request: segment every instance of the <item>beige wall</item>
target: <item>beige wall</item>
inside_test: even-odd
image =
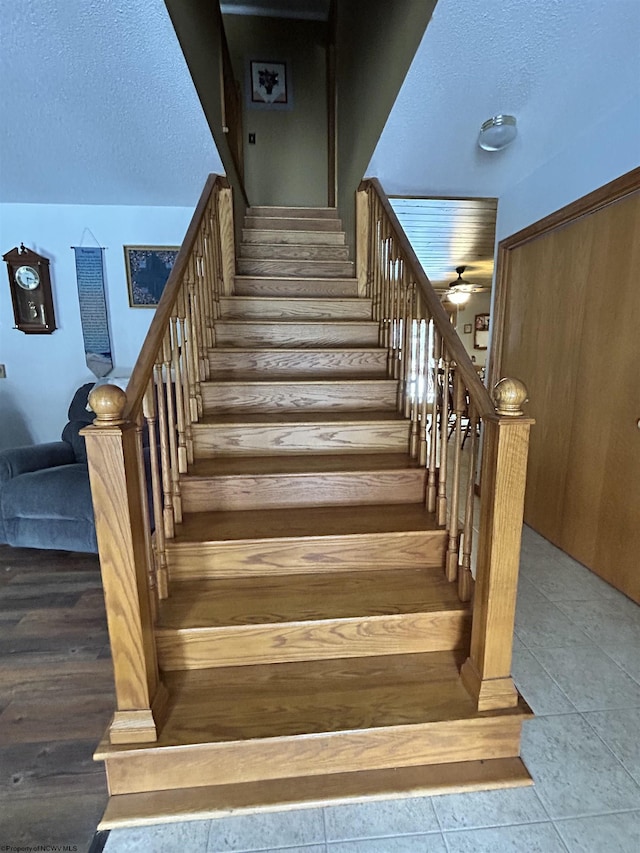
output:
[[[327,202],[327,111],[326,88],[326,24],[322,22],[252,16],[224,15],[224,25],[236,77],[242,88],[243,96],[245,185],[251,205],[325,206]],[[254,109],[247,105],[247,66],[251,58],[275,61],[287,61],[293,100],[293,109]],[[248,144],[248,133],[256,133],[256,144]]]

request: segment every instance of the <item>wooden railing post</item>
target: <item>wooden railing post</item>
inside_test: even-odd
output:
[[[135,423],[123,421],[122,417],[127,398],[124,392],[116,386],[102,385],[90,393],[89,402],[97,417],[93,425],[84,429],[97,536],[114,672],[117,706],[110,727],[111,743],[139,743],[157,741],[159,724],[165,704],[166,692],[160,680],[156,657],[148,575],[144,514],[141,504],[142,470],[139,462],[142,452],[140,433]]]
[[[369,193],[365,190],[357,190],[356,195],[356,275],[358,282],[358,297],[372,296],[369,292],[368,277],[370,266],[369,256],[370,242],[369,228],[370,224],[370,202]]]
[[[222,265],[223,289],[224,295],[232,295],[234,291],[235,265],[235,245],[232,192],[231,188],[221,188],[218,193],[217,200],[217,213]]]
[[[481,502],[480,524],[470,654],[461,671],[462,682],[476,702],[479,711],[511,707],[517,705],[518,695],[511,676],[512,650],[524,501],[529,434],[533,420],[524,417],[520,407],[527,399],[526,387],[516,379],[502,379],[495,388],[496,415],[484,418],[483,451],[481,486],[484,498]]]

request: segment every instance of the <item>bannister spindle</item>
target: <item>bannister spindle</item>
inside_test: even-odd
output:
[[[527,396],[526,387],[516,379],[503,379],[495,387],[496,414],[484,418],[483,451],[481,478],[483,494],[492,496],[492,500],[481,500],[479,537],[470,654],[461,671],[462,682],[475,700],[479,711],[511,707],[517,705],[518,695],[510,674],[523,513],[529,435],[532,419],[523,417],[521,406]]]
[[[136,423],[123,421],[127,395],[117,386],[103,385],[93,389],[88,400],[97,417],[93,424],[81,430],[85,438],[102,578],[110,640],[117,707],[109,728],[109,739],[113,744],[156,742],[166,705],[166,691],[160,679],[153,636],[153,623],[147,572],[147,551],[142,530],[144,522],[140,498],[142,486],[138,455],[143,452]]]
[[[175,396],[175,379],[172,375],[172,364],[170,331],[168,327],[163,343],[163,366],[164,386],[166,397],[167,429],[169,444],[169,456],[173,515],[175,523],[182,523],[182,507],[180,477],[178,458],[178,441]]]
[[[151,531],[150,510],[147,489],[147,475],[143,445],[143,434],[145,419],[141,411],[136,421],[137,442],[140,449],[138,456],[139,473],[141,490],[140,495],[140,504],[143,520],[142,532],[144,537],[145,543],[148,582],[152,620],[155,622],[157,614],[157,605],[159,594],[157,580],[157,567],[151,539]]]
[[[421,366],[421,392],[419,400],[419,418],[420,428],[419,463],[421,467],[427,466],[428,452],[428,379],[429,358],[428,353],[429,331],[429,321],[426,315],[426,308],[422,306],[420,312],[420,319],[419,359]]]
[[[423,363],[421,359],[421,338],[422,322],[420,318],[418,305],[417,315],[412,325],[412,372],[414,379],[413,397],[411,403],[410,443],[409,448],[411,457],[417,459],[419,455],[420,433],[420,423],[421,397],[423,381]]]
[[[174,379],[176,411],[178,452],[178,461],[177,468],[178,472],[183,474],[187,472],[188,464],[188,457],[185,418],[185,408],[183,396],[184,389],[183,385],[184,381],[181,365],[181,350],[177,315],[173,314],[170,319],[171,367]]]
[[[461,421],[465,409],[464,400],[464,388],[458,372],[454,369],[454,389],[453,412],[455,416],[455,427],[453,432],[454,450],[454,456],[449,517],[449,538],[446,565],[446,577],[450,582],[457,581],[459,556],[459,512],[461,465],[461,446],[462,442]]]
[[[150,381],[143,399],[143,413],[148,427],[152,501],[154,520],[154,534],[153,543],[155,551],[157,574],[157,586],[159,599],[165,599],[168,595],[168,586],[166,544],[164,531],[161,480],[158,455],[159,451],[157,440],[157,416],[156,397],[153,381]]]
[[[442,404],[440,414],[440,462],[438,476],[438,492],[436,510],[437,524],[442,526],[446,525],[447,509],[447,479],[448,457],[448,431],[449,409],[450,373],[451,360],[446,347],[443,346]]]
[[[164,390],[162,353],[154,366],[154,379],[157,405],[160,448],[161,476],[163,495],[163,521],[166,538],[173,538],[175,534],[172,484],[171,473],[166,403],[166,398]]]
[[[414,324],[416,313],[416,307],[417,291],[416,284],[413,280],[408,287],[407,298],[407,307],[404,328],[405,339],[403,351],[404,389],[403,393],[402,410],[406,418],[410,418],[415,390],[412,383],[415,372],[415,357],[413,345],[414,337]]]
[[[207,241],[207,226],[206,216],[196,242],[198,259],[200,270],[201,287],[200,290],[203,307],[204,321],[204,337],[203,341],[205,353],[213,344],[213,320],[214,310],[213,306],[214,294],[212,277],[209,270],[206,241]],[[208,365],[206,358],[205,365]],[[208,372],[205,377],[208,378]]]
[[[197,422],[198,417],[196,391],[193,370],[193,358],[191,352],[187,314],[188,297],[184,284],[178,296],[178,315],[180,331],[181,350],[180,354],[181,374],[183,381],[183,399],[185,410],[185,434],[188,460],[190,464],[194,461],[193,451],[193,438],[192,423]]]
[[[474,529],[475,488],[478,450],[478,441],[477,434],[478,418],[473,404],[469,402],[468,420],[468,427],[471,431],[468,455],[469,459],[469,468],[466,487],[465,509],[461,566],[458,581],[458,595],[461,601],[469,601],[471,597],[473,582],[471,567],[471,558],[472,554]]]
[[[437,487],[437,459],[438,437],[438,421],[441,416],[440,401],[440,382],[439,369],[441,353],[441,339],[437,328],[433,326],[433,336],[432,367],[431,371],[433,391],[432,410],[429,428],[429,456],[426,498],[427,508],[429,512],[435,513],[436,509]]]
[[[198,341],[197,302],[195,294],[195,286],[192,278],[187,278],[186,311],[188,351],[191,362],[191,370],[193,378],[194,395],[196,407],[194,422],[199,421],[203,414],[203,407],[201,389],[200,355]]]

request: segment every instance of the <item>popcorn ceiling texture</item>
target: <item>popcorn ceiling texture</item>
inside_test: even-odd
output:
[[[640,136],[640,115],[637,111],[640,88],[640,3],[636,0],[541,0],[531,3],[514,0],[440,0],[394,106],[366,174],[377,175],[389,193],[412,194],[498,196],[556,155],[572,141],[629,101],[637,116],[637,129]],[[511,113],[517,116],[519,135],[511,147],[495,155],[482,151],[475,145],[481,122],[498,113]]]
[[[195,204],[207,173],[223,170],[163,0],[13,0],[4,4],[0,43],[0,101],[3,107],[3,127],[0,136],[0,202],[189,206]],[[389,193],[498,196],[556,155],[566,144],[628,101],[637,109],[640,80],[640,1],[634,0],[440,0],[371,161],[368,174],[378,174]],[[479,150],[475,144],[480,123],[499,111],[516,114],[520,134],[512,146],[495,156]]]
[[[163,0],[123,0],[114,3],[101,0],[15,0],[5,5],[0,42],[0,102],[3,106],[3,129],[0,138],[0,202],[189,206],[196,202],[208,172],[223,169]]]

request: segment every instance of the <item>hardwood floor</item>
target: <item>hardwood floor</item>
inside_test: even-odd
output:
[[[0,844],[16,847],[47,845],[70,845],[67,849],[87,853],[108,799],[104,767],[91,758],[114,709],[112,672],[98,558],[91,554],[11,548],[0,544]]]

